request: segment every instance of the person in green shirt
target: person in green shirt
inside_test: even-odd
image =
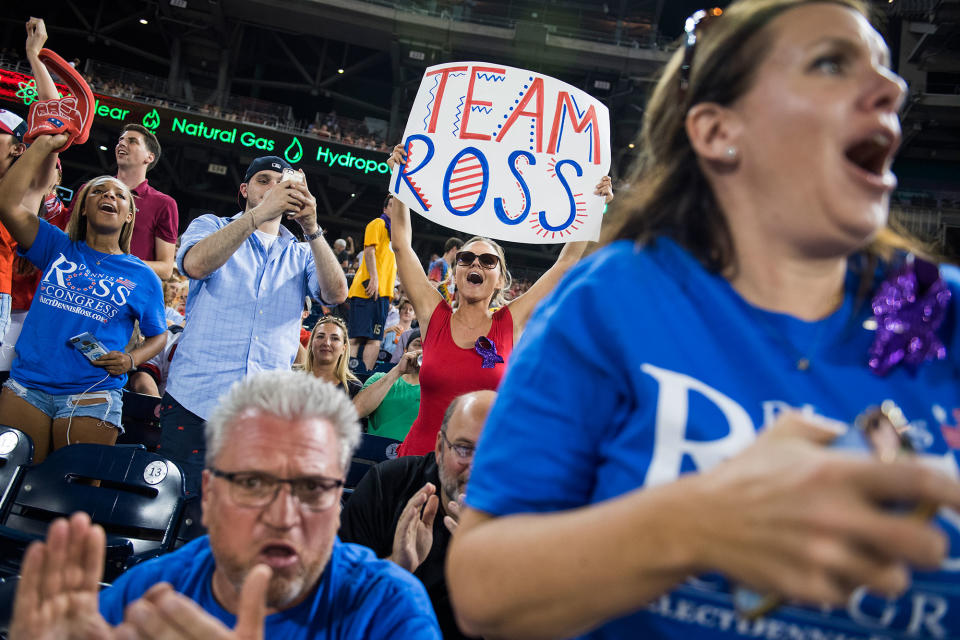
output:
[[[418,414],[420,401],[419,358],[422,352],[422,340],[418,330],[406,335],[403,355],[398,364],[386,373],[377,372],[370,376],[359,393],[354,397],[354,405],[361,418],[368,417],[367,433],[392,438],[398,440],[403,440]]]

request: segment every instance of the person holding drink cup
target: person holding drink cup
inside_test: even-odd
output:
[[[477,451],[466,506],[448,556],[448,584],[463,631],[487,637],[691,638],[726,639],[749,637],[940,638],[960,636],[960,605],[954,568],[960,548],[957,516],[943,508],[932,523],[903,505],[960,507],[955,417],[960,409],[960,271],[937,262],[887,225],[905,84],[890,68],[890,52],[857,0],[738,0],[725,10],[701,10],[687,20],[681,45],[667,64],[646,107],[639,162],[606,235],[611,243],[574,267],[530,321],[502,384]],[[917,447],[916,457],[827,448],[854,428],[858,415],[892,399],[906,419],[901,426]],[[776,597],[784,604],[752,620],[733,603],[737,586]],[[609,291],[624,293],[610,306]]]
[[[354,404],[360,418],[368,418],[368,433],[402,441],[419,413],[420,399],[420,369],[422,362],[422,340],[419,329],[404,334],[401,340],[402,355],[398,363],[386,373],[378,372],[370,376],[354,399]]]

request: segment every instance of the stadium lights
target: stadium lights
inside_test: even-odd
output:
[[[338,68],[337,72],[338,74],[342,74],[344,73],[344,69],[342,68]]]
[[[146,25],[148,24],[148,20],[144,18],[140,18],[139,23],[142,25]]]
[[[100,145],[99,148],[102,151],[107,151],[108,149],[106,146],[102,145]]]

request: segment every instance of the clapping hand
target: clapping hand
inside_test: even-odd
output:
[[[465,493],[460,493],[455,501],[449,501],[446,506],[446,513],[443,522],[451,534],[454,534],[459,524],[460,516],[464,507]]]
[[[99,613],[99,583],[102,579],[105,553],[105,534],[101,527],[92,524],[87,514],[78,511],[68,520],[61,518],[53,521],[48,530],[46,541],[32,543],[24,556],[9,633],[9,640],[112,640],[115,632]]]
[[[426,558],[433,544],[433,525],[439,504],[436,487],[429,482],[409,499],[398,521],[393,544],[393,550],[389,559],[411,572],[415,571]]]
[[[178,593],[168,583],[159,583],[150,588],[140,599],[130,604],[125,611],[124,622],[116,628],[115,640],[264,640],[264,620],[267,614],[266,594],[273,571],[266,565],[257,565],[249,573],[243,583],[239,599],[236,624],[232,631],[190,599]]]

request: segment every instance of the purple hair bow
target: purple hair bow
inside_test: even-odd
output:
[[[947,350],[936,334],[944,320],[951,296],[951,292],[941,277],[938,266],[909,254],[903,266],[881,284],[871,303],[877,325],[875,339],[869,350],[869,366],[878,376],[886,375],[893,367],[902,362],[914,369],[926,360],[945,359]]]

